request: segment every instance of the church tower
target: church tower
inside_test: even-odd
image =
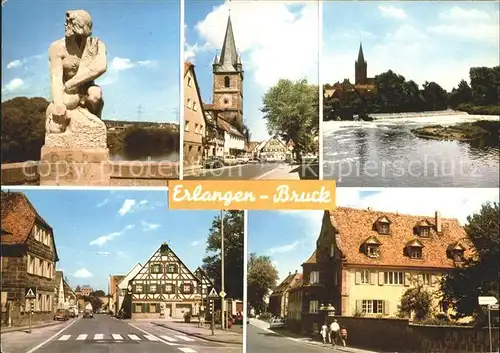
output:
[[[362,44],[360,43],[358,58],[355,62],[355,85],[362,84],[360,85],[367,84],[367,62],[365,61],[363,51]]]
[[[220,56],[216,55],[213,64],[213,104],[222,110],[221,114],[225,119],[236,127],[241,132],[243,128],[243,80],[244,78],[241,59],[237,52],[230,16],[229,16],[223,45]]]

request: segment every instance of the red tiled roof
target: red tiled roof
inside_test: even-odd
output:
[[[316,250],[315,250],[308,260],[304,263],[311,264],[317,263]]]
[[[194,66],[191,62],[187,61],[185,62],[184,63],[184,76],[186,76],[189,71],[189,69],[193,66]]]
[[[35,223],[36,218],[43,225],[52,231],[51,227],[50,227],[37,212],[31,203],[23,193],[15,192],[2,192],[1,197],[1,216],[2,230],[6,232],[1,235],[1,245],[9,245],[24,244],[28,238]]]
[[[302,274],[298,273],[291,273],[275,288],[274,289],[271,295],[272,296],[276,296],[281,295],[289,288],[295,286],[297,281],[301,281],[302,277]]]
[[[458,242],[469,248],[465,230],[456,219],[441,218],[442,232],[438,234],[435,228],[435,216],[419,216],[395,213],[339,207],[336,209],[328,212],[332,226],[337,229],[336,239],[337,245],[348,264],[376,265],[393,266],[441,268],[451,268],[455,266],[453,260],[447,257],[446,251],[451,244]],[[376,258],[368,258],[360,249],[361,245],[371,236],[375,236],[382,244],[380,248],[380,256]],[[423,258],[416,260],[405,255],[404,249],[407,244],[418,238],[423,245]],[[374,223],[381,217],[386,217],[390,222],[390,235],[379,234],[374,227]],[[428,237],[421,237],[415,234],[415,227],[424,220],[432,225]]]

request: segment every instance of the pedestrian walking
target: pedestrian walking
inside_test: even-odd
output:
[[[344,348],[345,346],[346,348],[347,336],[347,332],[346,328],[341,328],[340,333],[341,342]]]
[[[330,326],[330,339],[333,347],[337,346],[336,345],[337,340],[339,336],[340,327],[337,321],[337,319],[334,319]]]
[[[328,327],[325,322],[325,324],[323,324],[321,328],[320,333],[322,337],[323,344],[326,344],[327,342]]]

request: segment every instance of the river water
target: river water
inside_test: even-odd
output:
[[[418,138],[410,130],[431,124],[450,125],[462,122],[470,122],[480,120],[500,120],[499,116],[483,116],[467,115],[451,112],[441,112],[437,113],[408,113],[373,116],[376,120],[369,122],[345,121],[323,123],[323,179],[336,179],[338,187],[499,187],[499,166],[500,152],[498,146],[498,140],[494,141],[463,142],[434,140]]]

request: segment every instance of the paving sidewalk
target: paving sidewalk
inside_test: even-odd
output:
[[[332,346],[330,344],[324,345],[319,339],[319,334],[316,339],[311,337],[306,337],[296,334],[285,329],[273,330],[269,329],[269,323],[258,319],[250,319],[250,324],[257,327],[261,329],[281,336],[286,337],[295,341],[310,345],[321,347],[326,347],[330,348]],[[340,352],[361,353],[380,353],[378,352],[350,347],[345,347],[337,346],[335,350]]]
[[[204,327],[199,327],[195,324],[190,324],[177,322],[167,321],[152,321],[152,324],[159,326],[188,335],[196,337],[204,340],[221,343],[232,344],[237,344],[241,345],[243,342],[243,337],[242,333],[239,333],[228,331],[215,330],[215,335],[213,336],[211,335],[211,331],[207,325]]]
[[[28,325],[24,326],[14,326],[8,327],[7,325],[3,324],[2,324],[0,328],[0,333],[4,333],[20,331],[26,331],[30,330]],[[53,326],[64,323],[64,321],[48,321],[50,322],[36,323],[31,326],[32,330],[33,329],[41,328],[51,326]]]
[[[281,165],[276,168],[266,173],[265,173],[255,179],[278,180],[300,180],[299,172],[296,172],[298,166],[294,165]]]

